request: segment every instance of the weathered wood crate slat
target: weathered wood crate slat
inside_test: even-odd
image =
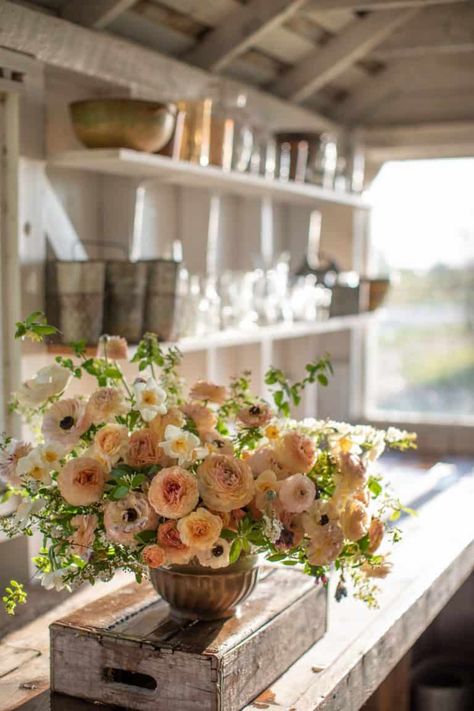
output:
[[[127,586],[112,595],[105,597],[54,623],[51,627],[51,684],[54,691],[88,699],[144,711],[239,711],[279,676],[323,635],[326,629],[327,598],[325,589],[303,574],[290,569],[266,569],[254,593],[241,607],[239,615],[229,620],[179,623],[170,618],[168,606],[148,584]]]

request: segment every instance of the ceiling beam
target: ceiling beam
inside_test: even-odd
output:
[[[422,8],[431,5],[443,5],[465,2],[470,0],[312,0],[307,9],[308,13],[317,12],[335,11],[384,10],[414,7]]]
[[[272,90],[279,95],[297,102],[301,102],[335,79],[340,74],[371,51],[392,33],[396,29],[412,18],[419,10],[411,8],[403,10],[392,10],[382,13],[373,13],[365,17],[356,19],[340,33],[329,40],[327,44],[321,48],[315,50],[307,57],[295,66],[284,73],[272,85]]]
[[[62,10],[62,17],[67,20],[80,24],[84,26],[99,29],[103,29],[109,25],[120,15],[132,7],[138,0],[69,0]]]
[[[379,162],[387,160],[474,156],[474,121],[468,122],[449,122],[437,124],[419,124],[399,126],[373,126],[363,129],[362,134],[368,160]]]
[[[306,0],[253,0],[246,5],[239,5],[221,24],[209,31],[197,45],[182,58],[186,61],[213,72],[220,71],[240,54],[256,43],[261,36],[283,22],[305,4]]]

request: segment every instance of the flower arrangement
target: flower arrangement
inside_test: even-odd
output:
[[[15,494],[21,499],[15,514],[2,519],[0,526],[10,536],[41,531],[44,544],[33,561],[45,588],[73,588],[85,582],[107,581],[120,569],[133,572],[139,582],[150,568],[193,563],[214,568],[228,566],[249,553],[261,553],[270,561],[299,567],[326,585],[331,567],[340,575],[336,596],[346,595],[346,584],[352,579],[355,594],[372,606],[376,601],[373,579],[385,576],[391,567],[386,554],[379,553],[382,541],[389,544],[400,536],[391,523],[404,508],[385,488],[373,465],[386,446],[401,450],[414,446],[414,435],[391,428],[387,431],[329,421],[291,419],[291,407],[299,403],[303,388],[311,382],[326,386],[332,368],[327,356],[306,366],[304,379],[291,384],[280,370],[271,367],[264,378],[273,401],[272,405],[251,393],[249,372],[233,379],[227,387],[199,381],[186,393],[179,371],[181,356],[177,349],[163,350],[154,334],[145,334],[130,362],[138,368],[133,383],[123,373],[123,361],[128,358],[126,341],[118,337],[102,336],[96,356],[90,358],[83,342],[72,344],[71,357],[60,356],[20,387],[11,404],[38,434],[34,445],[3,435],[0,441],[0,474],[7,485],[3,500]],[[17,324],[17,337],[40,340],[55,331],[40,312]],[[97,389],[87,398],[66,395],[71,379],[80,379],[85,372],[97,379]],[[25,601],[23,586],[13,581],[3,599],[7,611],[13,613],[16,603]]]

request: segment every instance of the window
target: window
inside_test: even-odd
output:
[[[474,423],[474,159],[441,160],[392,162],[384,166],[371,187],[370,196],[374,205],[371,229],[371,273],[390,275],[391,287],[379,319],[369,335],[367,367],[367,412],[369,416],[391,419]]]

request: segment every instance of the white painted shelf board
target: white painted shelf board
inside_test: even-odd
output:
[[[261,343],[267,341],[289,340],[290,339],[345,330],[357,327],[367,323],[373,316],[372,312],[350,316],[335,317],[323,321],[284,323],[275,325],[256,327],[247,331],[235,329],[218,332],[204,336],[183,338],[176,342],[167,342],[160,344],[165,347],[178,346],[183,353],[196,352],[211,349]]]
[[[49,166],[89,171],[98,173],[147,179],[155,178],[169,184],[208,188],[208,189],[250,197],[260,197],[269,196],[281,202],[296,204],[330,203],[369,210],[370,204],[360,196],[338,192],[317,186],[290,181],[286,182],[233,171],[226,171],[213,166],[204,167],[184,161],[176,161],[164,156],[145,153],[127,149],[84,149],[64,152],[51,156],[48,161]]]

